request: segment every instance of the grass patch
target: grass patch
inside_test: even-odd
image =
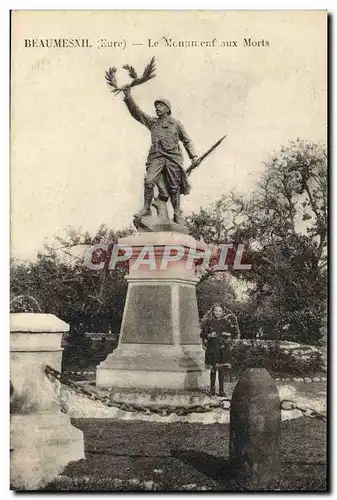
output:
[[[130,422],[107,419],[74,419],[72,424],[84,431],[86,459],[69,464],[59,478],[44,489],[50,491],[136,491],[140,490],[175,491],[193,490],[198,491],[224,491],[229,490],[228,452],[229,426],[221,424],[208,425],[183,423]],[[321,421],[303,418],[282,422],[281,455],[282,465],[280,491],[326,491],[326,425]]]

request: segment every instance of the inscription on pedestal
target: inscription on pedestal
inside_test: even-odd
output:
[[[172,310],[171,287],[164,285],[155,285],[139,286],[135,285],[130,287],[126,314],[121,343],[138,343],[161,344],[173,344],[172,321]]]

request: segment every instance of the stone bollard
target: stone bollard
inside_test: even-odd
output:
[[[249,491],[274,490],[278,488],[280,473],[280,444],[281,414],[279,394],[275,382],[266,369],[262,368],[252,368],[245,370],[239,379],[232,396],[230,416],[230,446],[229,457],[233,490]]]
[[[21,313],[11,314],[11,342],[10,377],[12,385],[11,406],[11,487],[16,490],[34,490],[42,488],[59,474],[70,461],[75,461],[85,458],[84,449],[83,432],[71,425],[69,417],[61,412],[58,382],[47,377],[44,370],[47,364],[60,371],[62,355],[61,340],[63,333],[69,330],[69,325],[51,314]]]

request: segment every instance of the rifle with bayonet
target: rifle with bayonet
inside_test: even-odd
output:
[[[227,134],[220,139],[213,145],[204,153],[191,165],[186,169],[186,173],[188,177],[194,169],[198,167],[201,163],[208,155],[212,153],[212,151],[216,149],[227,136]]]

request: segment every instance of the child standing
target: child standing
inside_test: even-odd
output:
[[[226,369],[231,369],[231,338],[240,338],[240,332],[236,316],[233,313],[225,314],[224,306],[219,303],[214,304],[208,317],[204,320],[201,329],[201,336],[203,347],[205,350],[205,363],[206,367],[210,368],[210,391],[213,396],[215,393],[216,374],[218,370],[219,388],[219,396],[224,396],[224,379]]]

